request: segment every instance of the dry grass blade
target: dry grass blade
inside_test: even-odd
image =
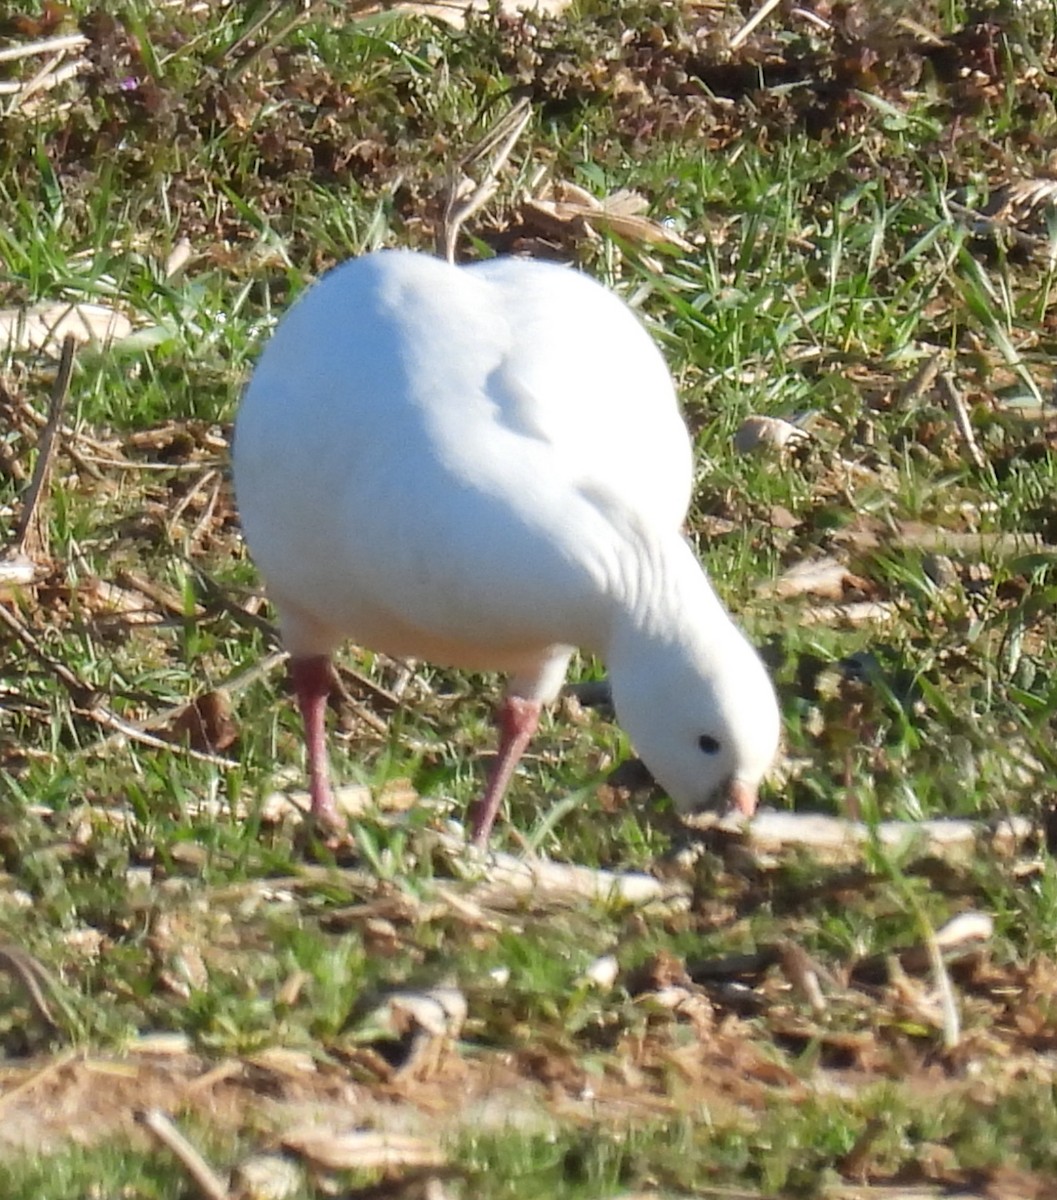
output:
[[[233,65],[229,73],[230,79],[238,79],[260,58],[282,44],[289,35],[311,18],[314,5],[312,0],[299,0],[299,9],[294,16],[274,32],[249,49],[245,55]],[[231,43],[220,52],[215,61],[217,66],[222,66],[224,62],[233,58],[259,34],[264,30],[274,17],[288,7],[285,0],[279,0],[269,6],[259,15],[252,18],[248,27]],[[377,8],[374,0],[347,0],[342,6],[343,21],[350,21],[355,14],[364,13]]]
[[[90,65],[86,58],[78,58],[70,62],[66,62],[66,50],[61,50],[51,56],[39,70],[25,82],[17,85],[17,89],[13,93],[8,112],[14,113],[24,106],[36,93],[54,88],[85,71]]]
[[[957,1047],[961,1037],[961,1028],[960,1015],[953,986],[936,933],[923,911],[919,911],[919,920],[923,933],[923,938],[930,963],[933,980],[939,994],[942,1017],[944,1046],[949,1051]]]
[[[25,43],[20,45],[0,48],[0,62],[10,62],[41,54],[53,54],[83,47],[89,44],[89,39],[81,33],[64,35]]]
[[[943,363],[944,356],[940,353],[934,353],[927,358],[901,390],[899,394],[899,400],[901,404],[908,405],[919,399],[930,390]]]
[[[238,763],[218,755],[173,743],[163,738],[152,735],[135,723],[125,720],[104,705],[97,703],[91,707],[74,709],[78,714],[87,717],[122,738],[153,748],[178,753],[225,770],[237,769]],[[101,744],[87,748],[85,753],[95,753],[101,749]]]
[[[189,701],[170,706],[137,723],[127,722],[111,714],[113,721],[109,726],[114,731],[107,737],[71,757],[77,758],[89,755],[97,756],[105,753],[119,743],[127,739],[138,741],[146,745],[177,750],[203,761],[214,761],[216,765],[225,765],[229,760],[197,751],[190,747],[181,747],[151,735],[150,730],[167,728],[199,698],[195,697]],[[287,658],[285,651],[273,651],[249,667],[219,684],[213,691],[222,690],[231,695],[268,674]]]
[[[39,962],[25,952],[11,945],[0,945],[0,970],[4,970],[20,982],[39,1017],[51,1028],[56,1029],[60,1027],[44,994],[44,988],[54,991],[55,983],[51,976]]]
[[[170,1151],[183,1168],[203,1200],[230,1200],[231,1194],[226,1184],[166,1115],[159,1110],[153,1109],[137,1113],[137,1119],[155,1138],[160,1144]]]
[[[41,665],[60,681],[77,704],[89,703],[93,696],[93,689],[86,684],[63,663],[46,652],[31,631],[11,612],[0,604],[0,619]]]
[[[828,1006],[821,984],[818,966],[800,945],[787,938],[779,946],[779,952],[782,969],[788,979],[800,992],[808,1002],[815,1015],[820,1016],[827,1012]]]
[[[969,457],[975,467],[981,471],[987,468],[987,461],[976,440],[967,408],[950,372],[941,372],[939,376],[939,381],[959,435]]]
[[[464,176],[452,181],[440,234],[440,249],[448,262],[454,262],[456,245],[461,228],[469,218],[491,199],[498,186],[498,175],[532,117],[532,104],[524,98],[518,101],[484,136],[463,159],[460,165],[460,172],[483,160],[487,160],[487,167],[480,181],[475,185]],[[467,195],[466,184],[471,189]]]
[[[781,0],[763,0],[763,2],[754,14],[748,18],[738,31],[731,37],[728,48],[732,51],[737,49],[767,17],[779,4]]]
[[[63,340],[58,370],[51,394],[47,422],[39,440],[38,453],[33,475],[23,506],[15,536],[14,549],[16,554],[28,554],[32,558],[35,552],[45,552],[46,528],[40,518],[39,506],[44,495],[51,468],[58,446],[58,434],[73,372],[76,341],[70,333]]]
[[[597,230],[603,230],[634,244],[668,246],[690,253],[693,247],[672,228],[645,215],[650,205],[645,197],[626,189],[621,189],[601,199],[569,181],[559,180],[544,185],[539,192],[523,201],[521,211],[530,224],[539,225],[545,233],[565,239],[570,233],[595,236]]]

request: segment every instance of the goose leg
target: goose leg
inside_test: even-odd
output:
[[[331,685],[329,658],[324,655],[305,657],[291,657],[289,667],[290,675],[304,724],[309,775],[310,807],[311,816],[322,828],[339,830],[344,824],[337,809],[330,783],[325,730],[325,713]]]
[[[500,732],[500,741],[496,759],[483,797],[471,806],[470,815],[473,844],[480,848],[486,846],[501,802],[517,764],[538,726],[541,709],[540,702],[507,695],[502,702],[497,715],[497,722]]]

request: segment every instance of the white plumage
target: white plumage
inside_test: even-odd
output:
[[[233,458],[236,490],[245,536],[277,609],[306,728],[313,813],[327,825],[338,821],[327,776],[323,726],[330,654],[346,637],[372,649],[470,669],[507,671],[512,676],[500,714],[501,747],[486,795],[475,811],[474,837],[485,842],[505,787],[546,703],[556,697],[574,646],[602,655],[608,664],[616,712],[646,763],[683,811],[731,801],[751,812],[759,783],[776,752],[780,721],[773,688],[757,655],[725,612],[681,533],[691,491],[691,447],[662,355],[633,313],[607,289],[568,268],[525,260],[499,259],[463,268],[411,252],[383,251],[346,263],[315,284],[284,316],[262,354],[238,414]]]

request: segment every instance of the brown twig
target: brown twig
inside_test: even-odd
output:
[[[204,607],[196,603],[189,613],[181,596],[170,588],[161,585],[132,569],[119,569],[116,575],[116,581],[121,586],[138,592],[170,615],[184,620],[189,616],[199,618],[205,615]]]
[[[43,549],[45,541],[38,519],[38,508],[44,493],[58,444],[57,436],[73,371],[76,340],[72,335],[67,335],[63,342],[57,373],[52,390],[47,421],[38,443],[38,455],[30,485],[23,506],[15,537],[14,548],[17,553],[27,552],[26,547],[32,532],[39,548]]]
[[[226,1184],[191,1143],[184,1136],[166,1114],[156,1108],[137,1112],[136,1118],[177,1160],[204,1200],[230,1200],[231,1194]]]

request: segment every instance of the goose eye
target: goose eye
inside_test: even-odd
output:
[[[718,739],[710,735],[704,734],[699,737],[698,742],[699,747],[703,753],[710,756],[718,753],[721,747]]]

